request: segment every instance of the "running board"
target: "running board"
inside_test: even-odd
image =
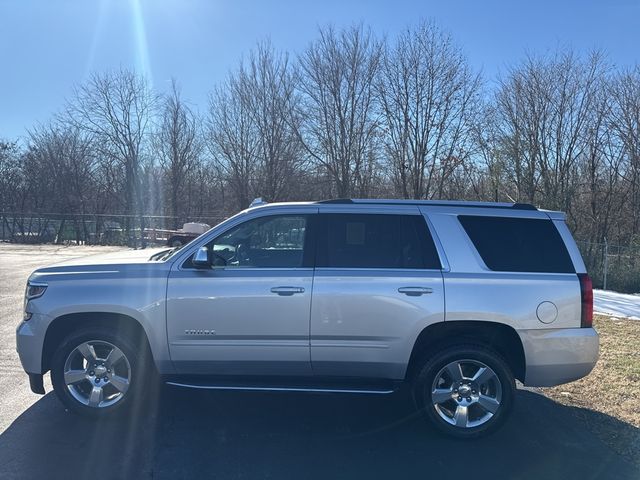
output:
[[[165,380],[165,384],[172,386],[185,388],[209,390],[246,391],[281,392],[333,393],[358,394],[390,394],[398,390],[393,383],[388,382],[380,385],[315,385],[311,384],[307,385],[283,385],[249,384],[238,384],[224,381],[220,382],[215,382],[197,381],[189,382],[179,379]]]

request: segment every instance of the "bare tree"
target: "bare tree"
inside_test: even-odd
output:
[[[31,186],[37,188],[30,190],[35,205],[46,205],[47,210],[60,213],[62,217],[58,227],[56,242],[61,241],[68,214],[72,216],[71,220],[75,225],[76,241],[86,240],[90,235],[86,222],[86,214],[93,210],[95,182],[95,148],[91,141],[76,128],[63,125],[54,122],[29,131],[29,145],[25,157],[25,168],[32,181]]]
[[[11,209],[14,210],[18,207],[18,199],[22,181],[22,176],[19,147],[16,142],[0,141],[0,211],[5,212]]]
[[[640,236],[640,67],[617,69],[601,54],[579,55],[566,48],[542,56],[528,55],[499,78],[493,91],[486,89],[450,36],[431,23],[423,22],[390,40],[377,40],[365,26],[320,29],[318,37],[294,61],[267,42],[258,45],[212,92],[202,134],[196,113],[184,102],[176,85],[160,100],[141,76],[125,70],[96,74],[78,88],[57,120],[29,131],[25,143],[0,141],[0,209],[5,215],[2,225],[14,239],[32,237],[44,222],[68,233],[74,225],[77,240],[90,238],[94,220],[98,231],[124,213],[127,232],[145,226],[143,216],[169,214],[186,219],[216,222],[244,207],[257,195],[273,201],[356,196],[375,196],[523,201],[568,212],[568,221],[592,274],[601,271],[604,255],[602,242],[627,246],[629,254],[618,255],[617,282],[629,290],[637,290]],[[98,214],[90,223],[82,220],[92,213]],[[121,241],[116,229],[112,241]]]
[[[140,170],[144,152],[151,132],[150,121],[157,105],[157,96],[152,91],[144,78],[130,71],[123,69],[102,74],[93,74],[88,82],[75,89],[73,99],[68,102],[65,114],[59,118],[94,138],[97,151],[106,161],[116,161],[123,171],[125,215],[139,215],[140,227],[144,230],[143,204],[140,183]],[[131,226],[127,220],[126,224],[127,230]]]
[[[301,73],[299,89],[303,96],[303,106],[301,114],[304,120],[300,134],[307,152],[315,162],[326,170],[333,181],[338,197],[348,197],[353,195],[366,196],[370,193],[376,158],[377,123],[374,94],[374,80],[379,68],[383,45],[376,40],[370,30],[358,25],[338,31],[330,27],[319,30],[319,39],[312,43],[299,58]]]
[[[245,208],[253,196],[261,196],[271,201],[289,198],[293,192],[293,180],[302,164],[303,150],[298,134],[300,120],[296,115],[298,97],[295,90],[294,73],[289,64],[287,55],[277,53],[269,43],[261,43],[249,56],[248,62],[241,62],[237,70],[230,72],[226,82],[215,89],[211,97],[208,124],[208,146],[219,169],[228,180],[239,208]]]
[[[624,176],[629,185],[632,214],[632,224],[631,233],[635,235],[639,233],[640,223],[640,66],[636,65],[634,69],[622,72],[615,76],[611,83],[611,87],[609,91],[613,104],[611,122],[608,126],[621,144],[625,161]]]
[[[500,134],[508,160],[507,165],[517,190],[516,195],[518,199],[531,202],[543,197],[548,207],[568,210],[576,187],[575,176],[579,160],[587,153],[589,122],[593,117],[589,114],[596,100],[596,94],[605,76],[607,67],[601,54],[595,52],[585,61],[567,49],[547,58],[528,57],[523,64],[511,70],[505,79],[501,79],[496,101]]]
[[[480,173],[482,186],[476,186],[478,197],[484,200],[499,201],[503,199],[512,200],[505,188],[505,161],[504,146],[501,141],[497,126],[495,106],[489,102],[485,102],[480,111],[478,121],[474,123],[473,132],[473,140],[476,146],[476,163],[485,169]]]
[[[578,161],[574,188],[575,192],[570,209],[575,234],[592,242],[603,242],[605,238],[612,238],[613,228],[619,222],[625,223],[623,218],[626,214],[624,206],[627,200],[627,190],[624,184],[624,150],[610,126],[615,105],[610,96],[608,82],[603,81],[600,86],[594,93],[595,97],[589,112],[584,141],[586,145],[584,153]],[[593,252],[587,251],[583,255],[591,256]]]
[[[386,50],[383,58],[381,74],[375,84],[383,117],[385,146],[390,162],[393,180],[399,194],[405,198],[419,198],[444,197],[447,180],[470,156],[473,150],[472,134],[473,124],[476,119],[481,82],[479,75],[473,73],[461,51],[453,42],[451,38],[432,23],[423,22],[417,28],[407,30],[400,34],[394,46]]]
[[[228,182],[232,190],[236,209],[247,207],[256,190],[255,185],[258,168],[257,156],[260,147],[260,143],[250,106],[247,102],[242,100],[243,92],[243,84],[237,75],[230,74],[225,82],[215,88],[210,96],[206,142],[216,167]]]
[[[184,211],[180,207],[184,187],[191,170],[196,166],[200,159],[202,148],[197,116],[181,98],[179,88],[176,81],[172,80],[171,92],[163,98],[162,102],[159,127],[153,143],[165,178],[170,214],[175,217],[174,229],[178,227],[179,218]]]
[[[276,201],[288,198],[294,192],[292,181],[303,162],[303,148],[298,135],[301,119],[295,114],[298,110],[299,98],[295,89],[295,74],[290,65],[286,54],[276,52],[269,42],[258,44],[258,48],[250,53],[247,67],[241,64],[238,75],[241,89],[240,96],[237,101],[246,102],[254,125],[259,145],[257,156],[258,165],[256,173],[258,177],[256,187],[261,195],[270,201]]]

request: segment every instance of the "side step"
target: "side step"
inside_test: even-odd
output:
[[[370,382],[355,381],[347,383],[332,381],[286,381],[282,379],[270,381],[260,380],[253,382],[246,379],[229,379],[198,377],[176,377],[165,379],[165,384],[177,387],[208,390],[247,391],[280,392],[334,393],[359,394],[391,394],[398,390],[400,382]]]

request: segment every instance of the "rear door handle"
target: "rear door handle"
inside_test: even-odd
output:
[[[433,292],[433,288],[423,287],[402,287],[398,288],[398,292],[410,296],[420,296],[426,294],[430,294]]]
[[[283,296],[290,296],[295,294],[304,293],[305,289],[303,287],[283,286],[273,287],[269,290],[273,293]]]

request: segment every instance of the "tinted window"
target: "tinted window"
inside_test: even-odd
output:
[[[317,263],[318,266],[341,268],[380,268],[439,269],[440,265],[436,250],[423,216],[413,215],[342,214],[321,214],[320,218],[324,221],[323,236],[320,241]]]
[[[476,216],[459,216],[460,221],[488,268],[497,271],[567,273],[575,272],[570,256],[559,233],[551,220]]]
[[[285,215],[287,216],[272,216],[253,219],[239,225],[215,239],[209,246],[216,255],[224,259],[227,267],[293,268],[303,266],[303,254],[307,228],[307,216]]]

